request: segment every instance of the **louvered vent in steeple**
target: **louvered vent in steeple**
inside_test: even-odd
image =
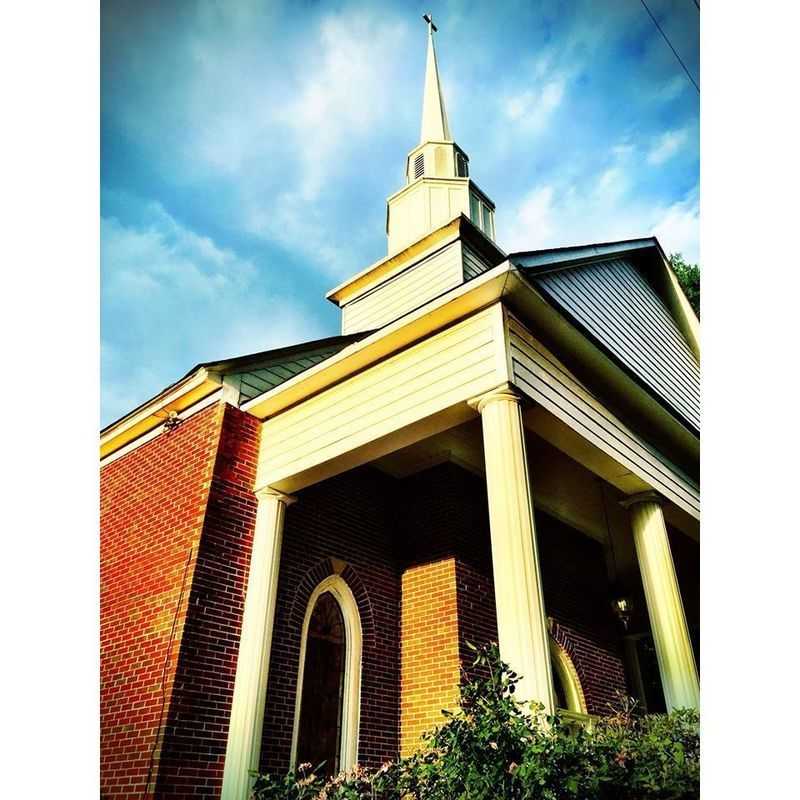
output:
[[[424,173],[424,153],[419,153],[414,160],[414,179],[422,177]]]

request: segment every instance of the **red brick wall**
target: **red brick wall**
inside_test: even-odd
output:
[[[190,417],[172,432],[163,434],[103,468],[101,475],[101,791],[106,798],[143,798],[149,776],[149,798],[219,797],[241,620],[244,588],[252,540],[256,501],[253,494],[260,422],[229,405],[216,404]],[[168,641],[174,618],[176,623],[171,648]],[[164,700],[160,692],[164,675]]]
[[[153,754],[157,730],[169,705],[184,626],[189,591],[184,592],[166,668],[165,660],[182,585],[191,586],[222,418],[221,406],[211,406],[183,422],[177,429],[160,436],[105,466],[101,471],[100,603],[101,665],[101,794],[108,798],[141,798],[148,778],[157,772],[158,753]]]
[[[405,569],[415,569],[420,565],[451,559],[454,566],[453,593],[457,605],[456,644],[460,666],[468,671],[474,656],[467,643],[478,645],[497,639],[496,615],[494,602],[488,510],[485,482],[478,477],[448,462],[404,480],[402,492],[411,500],[406,504],[402,520],[405,541],[404,560]],[[427,730],[441,721],[440,709],[444,706],[431,696]]]
[[[257,504],[254,493],[260,430],[260,420],[227,405],[192,584],[187,616],[168,717],[158,779],[158,798],[220,797],[221,787],[245,593]]]
[[[475,677],[477,673],[473,670],[474,652],[468,647],[468,643],[477,646],[490,642],[498,642],[497,625],[493,580],[491,574],[487,574],[485,570],[475,568],[465,561],[460,560],[456,562],[457,572],[457,587],[459,630],[459,652],[464,676]]]
[[[395,488],[393,480],[372,468],[361,468],[300,491],[296,502],[287,508],[280,566],[278,592],[262,742],[261,769],[280,772],[289,766],[302,624],[309,597],[319,581],[343,565],[331,562],[333,558],[348,565],[341,574],[353,592],[359,607],[362,627],[362,673],[359,758],[361,764],[376,766],[398,754],[399,612],[400,586],[395,549]]]
[[[158,725],[164,729],[150,772],[159,798],[219,797],[245,586],[256,506],[253,494],[259,430],[258,421],[232,407],[217,405],[196,414],[171,433],[159,437],[103,468],[101,480],[102,789],[106,798],[142,797]],[[289,763],[302,621],[310,593],[323,578],[337,570],[351,587],[359,606],[363,632],[363,652],[360,763],[375,766],[397,755],[400,747],[400,610],[402,573],[450,559],[458,616],[458,650],[463,664],[470,660],[466,640],[478,644],[497,638],[484,480],[448,463],[399,482],[371,468],[362,468],[301,491],[286,515],[261,761],[262,770],[285,770]],[[574,659],[591,712],[603,713],[617,688],[624,688],[617,633],[609,614],[603,552],[598,544],[537,511],[537,524],[548,615],[555,617],[557,638]],[[161,676],[189,549],[193,548],[166,674],[164,707],[162,714]]]
[[[484,479],[450,463],[445,463],[412,476],[401,482],[401,491],[405,501],[398,510],[401,515],[404,542],[403,557],[404,565],[429,562],[444,557],[456,555],[459,560],[491,576],[491,548],[489,535],[488,503]]]

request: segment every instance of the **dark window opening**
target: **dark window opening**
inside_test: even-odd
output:
[[[301,709],[297,749],[297,764],[310,763],[314,769],[324,762],[321,772],[328,776],[338,773],[341,731],[342,698],[345,661],[345,635],[344,620],[338,603],[329,592],[325,592],[317,600],[310,619],[307,636],[301,700]]]
[[[468,177],[469,174],[468,169],[468,162],[465,156],[460,153],[456,153],[457,177]]]

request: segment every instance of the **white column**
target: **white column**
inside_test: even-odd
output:
[[[222,800],[248,800],[252,781],[249,772],[258,768],[277,589],[283,527],[286,506],[295,499],[267,488],[257,491],[258,505],[244,607],[243,618],[223,776]]]
[[[647,492],[629,498],[622,503],[629,508],[634,540],[667,709],[684,708],[699,709],[699,685],[698,674],[671,552],[660,497],[654,492]]]
[[[483,432],[499,645],[502,658],[522,677],[517,690],[517,699],[542,703],[549,714],[554,706],[548,630],[545,615],[523,424],[519,396],[509,388],[501,388],[470,402],[481,414]]]

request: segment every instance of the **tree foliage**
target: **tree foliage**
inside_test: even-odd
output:
[[[670,255],[669,260],[673,269],[684,292],[692,307],[699,318],[700,314],[700,272],[699,265],[695,264],[690,264],[685,261],[681,253],[677,252]]]
[[[545,715],[540,705],[520,703],[514,697],[519,678],[501,659],[495,644],[476,650],[474,677],[463,685],[460,706],[454,713],[445,711],[443,724],[425,737],[421,752],[371,771],[359,768],[326,781],[320,774],[321,766],[301,765],[297,772],[284,776],[257,775],[253,794],[256,800],[522,800],[686,800],[699,797],[699,718],[694,711],[678,711],[668,715],[637,715],[635,703],[625,702],[610,716],[594,721],[591,726],[576,725],[559,715]]]

